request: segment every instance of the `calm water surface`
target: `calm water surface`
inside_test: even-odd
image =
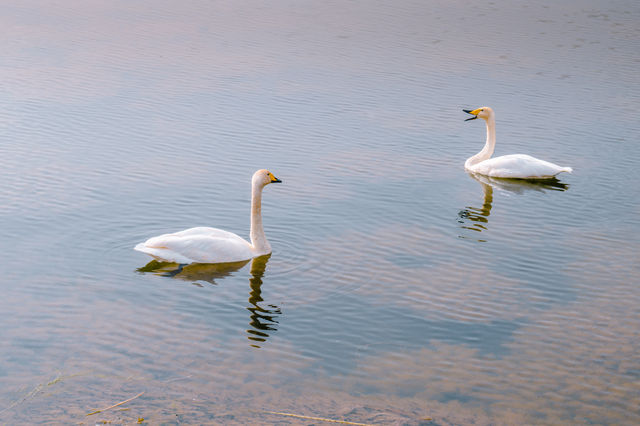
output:
[[[544,2],[495,0],[481,5],[464,1],[301,1],[167,2],[4,2],[0,16],[3,39],[0,49],[0,251],[2,258],[0,313],[0,424],[56,424],[133,423],[142,417],[151,424],[308,424],[313,421],[266,413],[270,411],[378,424],[640,424],[640,224],[640,119],[640,3],[631,0]],[[265,188],[263,211],[266,232],[274,250],[272,256],[230,266],[157,264],[131,248],[150,236],[194,226],[215,226],[249,237],[250,175],[258,168],[268,168],[285,183]],[[486,133],[481,120],[465,123],[461,109],[491,105],[497,113],[497,154],[526,153],[574,168],[574,173],[544,184],[490,180],[465,174],[463,160],[480,150]],[[87,417],[89,413],[143,393],[127,404]]]

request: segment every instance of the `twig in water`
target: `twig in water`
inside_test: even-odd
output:
[[[145,393],[145,391],[144,391],[133,397],[105,408],[88,413],[87,416],[88,416],[99,413],[124,404],[133,400],[137,398]]]
[[[10,409],[21,403],[34,396],[40,392],[44,386],[43,384],[38,384],[35,388],[22,398],[18,400],[15,401],[4,409],[0,410],[0,414],[1,414]]]
[[[373,426],[365,423],[360,423],[347,421],[337,420],[324,418],[307,416],[281,412],[265,411],[265,413],[292,417],[304,419],[315,420],[336,423],[363,426]]]
[[[165,381],[164,383],[170,383],[175,381],[184,380],[192,377],[192,375],[187,375],[185,376],[172,378]]]
[[[11,404],[3,409],[0,410],[0,414],[1,414],[10,409],[11,409],[21,403],[22,403],[28,399],[33,397],[39,393],[47,386],[51,386],[56,384],[62,381],[63,377],[60,373],[58,373],[57,377],[45,384],[45,383],[38,384],[33,390],[28,393],[22,398],[15,401]],[[76,376],[77,374],[73,375],[67,376],[64,378],[68,378]]]

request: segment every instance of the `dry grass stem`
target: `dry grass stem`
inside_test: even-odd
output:
[[[343,424],[353,425],[366,426],[374,426],[370,424],[338,420],[316,417],[307,416],[281,412],[265,411],[265,413],[292,417],[304,419],[321,421],[328,422]]]
[[[145,393],[145,391],[143,391],[133,397],[105,408],[88,413],[87,416],[103,412],[107,410],[111,409],[124,404],[133,400]]]

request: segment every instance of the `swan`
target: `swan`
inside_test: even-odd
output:
[[[251,224],[250,235],[251,243],[237,235],[220,229],[207,227],[197,227],[174,233],[157,236],[135,246],[135,250],[145,253],[159,260],[184,264],[197,263],[226,263],[243,261],[271,253],[272,249],[264,234],[261,211],[262,188],[271,183],[279,183],[283,182],[267,170],[262,169],[255,172],[252,177]]]
[[[485,145],[479,153],[467,159],[465,163],[465,169],[471,172],[492,177],[503,178],[534,179],[549,179],[562,172],[572,173],[572,167],[562,167],[552,163],[523,154],[514,154],[490,158],[494,151],[495,143],[495,115],[493,109],[485,106],[474,110],[462,110],[465,112],[474,116],[464,121],[473,120],[479,118],[485,119],[487,131],[487,137]]]

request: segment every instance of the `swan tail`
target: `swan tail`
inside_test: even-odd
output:
[[[573,169],[570,167],[565,167],[561,168],[560,172],[564,172],[571,173],[573,172]]]
[[[146,243],[138,243],[134,248],[134,250],[142,252],[146,252],[147,251],[146,248],[147,248],[145,244]]]
[[[147,254],[158,260],[168,262],[173,262],[183,264],[188,264],[193,263],[193,260],[189,258],[178,253],[173,252],[167,248],[151,247],[143,243],[138,243],[134,248],[134,250]]]
[[[134,250],[156,257],[160,251],[158,248],[152,247],[147,246],[145,243],[138,243],[134,248]]]

